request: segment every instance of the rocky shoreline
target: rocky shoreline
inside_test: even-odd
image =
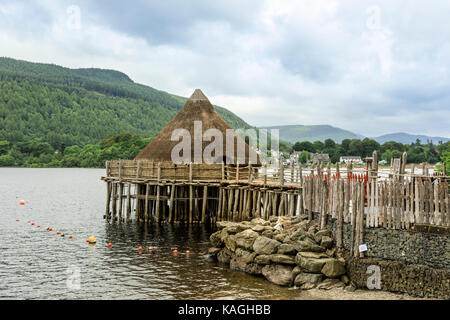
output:
[[[346,262],[342,252],[336,249],[332,233],[329,229],[320,229],[315,221],[309,221],[306,216],[283,217],[273,216],[268,221],[258,218],[249,221],[239,222],[217,222],[218,231],[210,235],[210,241],[213,247],[209,249],[209,254],[217,258],[220,263],[229,264],[230,268],[251,274],[264,276],[268,281],[281,286],[293,286],[306,290],[315,288],[322,289],[345,288],[346,291],[353,291],[357,288],[351,283],[346,273]]]

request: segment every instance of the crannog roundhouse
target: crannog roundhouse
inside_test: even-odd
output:
[[[132,160],[109,161],[106,163],[107,177],[102,179],[108,182],[107,195],[106,219],[112,217],[121,220],[130,220],[131,210],[135,210],[136,219],[147,222],[153,219],[157,221],[204,221],[213,217],[217,211],[221,197],[219,189],[220,183],[224,181],[257,178],[257,167],[261,165],[259,156],[229,125],[216,111],[208,99],[201,90],[197,88],[181,110],[141,152]],[[113,206],[110,213],[110,202]]]

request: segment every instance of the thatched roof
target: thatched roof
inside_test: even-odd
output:
[[[171,153],[173,148],[182,141],[171,141],[172,133],[177,129],[186,129],[191,134],[191,161],[196,162],[194,156],[194,121],[201,121],[202,125],[202,135],[209,129],[217,129],[223,134],[223,155],[226,156],[226,137],[227,129],[235,133],[228,123],[218,114],[208,99],[200,89],[196,89],[180,111],[140,153],[136,156],[135,160],[150,160],[158,162],[168,161],[172,161]],[[248,164],[249,156],[249,152],[255,156],[251,159],[257,159],[257,164],[260,164],[260,160],[255,151],[238,136],[239,142],[245,144],[245,157],[237,159],[237,141],[235,139],[233,163],[236,164],[238,159],[240,164]],[[203,141],[202,146],[202,152],[211,143],[210,141]],[[221,164],[222,158],[215,161]],[[230,163],[229,158],[224,162]]]

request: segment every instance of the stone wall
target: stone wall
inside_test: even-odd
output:
[[[373,258],[351,258],[347,260],[347,273],[353,284],[358,288],[371,288],[394,292],[400,292],[422,297],[431,297],[443,299],[450,299],[450,270],[437,269],[421,265],[408,265],[402,262],[385,260]],[[376,283],[377,279],[380,282]]]
[[[347,256],[350,245],[351,225],[344,224],[344,250],[338,252],[335,246],[335,221],[330,219],[328,229],[319,230],[317,223],[318,214],[313,221],[308,221],[306,216],[284,217],[270,217],[269,222],[259,218],[238,223],[232,222],[217,222],[218,231],[211,235],[210,240],[213,246],[209,251],[219,262],[227,264],[233,269],[264,277],[269,281],[282,286],[295,286],[301,289],[315,288],[326,289],[342,287],[351,292],[357,288],[369,289],[368,280],[371,276],[375,265],[379,272],[380,287],[374,289],[405,293],[416,296],[450,299],[450,269],[449,256],[450,252],[448,235],[379,228],[369,228],[365,230],[365,237],[368,247],[367,258],[355,258]]]
[[[379,258],[389,260],[393,260],[409,264],[419,264],[441,269],[450,269],[450,238],[448,234],[435,234],[422,232],[381,228],[365,228],[364,238],[368,249],[366,253],[366,257]],[[343,224],[343,240],[345,249],[350,250],[351,226],[348,222]],[[336,228],[335,219],[330,219],[329,225],[335,236]],[[314,214],[315,220],[318,221],[319,214]]]
[[[284,286],[294,286],[304,289],[316,288],[327,289],[337,287],[343,287],[349,284],[349,280],[346,274],[345,259],[337,254],[334,245],[334,241],[330,230],[326,229],[320,231],[315,221],[308,221],[306,216],[298,216],[294,217],[271,217],[270,222],[257,218],[250,222],[246,221],[238,223],[230,222],[217,222],[218,231],[211,235],[210,240],[214,247],[210,249],[209,253],[217,257],[218,262],[229,264],[230,268],[246,272],[251,274],[264,276],[268,280],[273,283]]]

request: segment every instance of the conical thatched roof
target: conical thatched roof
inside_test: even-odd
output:
[[[149,160],[157,162],[172,161],[172,150],[181,140],[171,141],[172,133],[177,129],[185,129],[190,133],[191,139],[191,156],[190,158],[192,162],[198,162],[194,157],[194,121],[201,121],[202,127],[202,135],[209,129],[217,129],[223,134],[223,156],[226,156],[226,137],[227,129],[232,130],[228,123],[217,113],[208,99],[200,89],[196,89],[184,106],[180,111],[140,153],[136,156],[135,160]],[[252,165],[260,164],[260,160],[255,151],[251,148],[238,135],[237,139],[245,145],[245,157],[237,158],[237,140],[235,140],[233,148],[234,150],[233,165],[239,160],[239,164],[248,164],[249,156],[250,151]],[[220,164],[223,159],[225,163],[230,163],[230,159],[216,157],[216,162]],[[202,146],[202,152],[211,143],[210,141],[203,141]],[[257,159],[255,164],[253,159]]]

